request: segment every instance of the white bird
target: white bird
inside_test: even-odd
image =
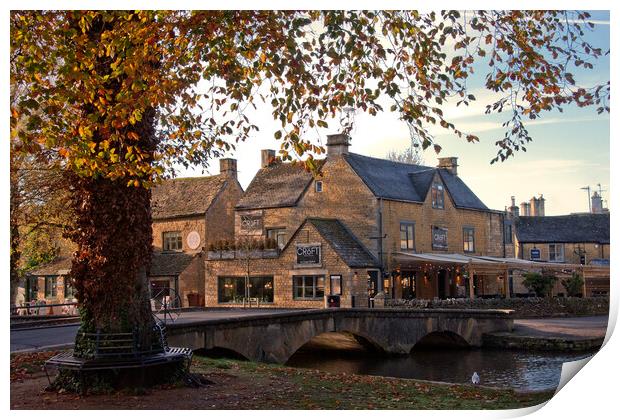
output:
[[[480,377],[477,372],[474,372],[472,376],[471,380],[474,385],[478,385],[480,382]]]

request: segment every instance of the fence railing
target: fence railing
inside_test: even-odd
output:
[[[76,316],[78,315],[77,308],[77,302],[72,301],[70,302],[51,304],[35,302],[26,302],[21,304],[11,305],[11,316],[25,317],[36,316],[59,315]]]

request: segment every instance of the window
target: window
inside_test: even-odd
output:
[[[45,279],[45,298],[53,298],[57,296],[57,276],[46,276]]]
[[[508,222],[504,224],[505,230],[504,228],[505,239],[505,243],[508,244],[512,244],[512,223]]]
[[[72,280],[65,276],[64,281],[64,297],[65,299],[69,298],[73,298],[75,294],[75,288],[73,285]]]
[[[564,261],[564,245],[562,244],[549,244],[549,261],[562,262]]]
[[[294,299],[313,300],[321,300],[324,296],[325,277],[321,275],[310,275],[308,276],[293,276],[293,288],[294,286],[293,295]]]
[[[442,184],[438,182],[434,182],[432,185],[432,207],[438,209],[444,209],[444,188]]]
[[[246,277],[241,276],[237,277],[218,277],[218,303],[242,303],[246,295],[244,291],[246,283]],[[249,298],[256,298],[263,303],[273,303],[274,299],[274,282],[272,276],[252,276],[247,283],[248,293]]]
[[[466,227],[464,228],[463,229],[463,251],[466,252],[475,252],[474,239],[474,228]]]
[[[413,250],[415,245],[414,240],[414,223],[404,222],[400,222],[400,248],[403,250]]]
[[[321,192],[323,191],[323,182],[321,181],[315,181],[315,191],[320,193]]]
[[[163,232],[163,251],[181,251],[183,246],[182,245],[182,241],[181,232],[177,231],[172,231],[168,232]]]
[[[26,279],[25,296],[25,300],[26,302],[30,302],[32,300],[36,300],[37,296],[37,290],[38,280],[36,277],[32,277],[28,276]]]
[[[285,228],[271,228],[266,230],[267,239],[273,239],[277,245],[278,249],[282,250],[286,244],[286,232]]]
[[[330,275],[330,294],[333,295],[341,295],[342,293],[342,275]]]

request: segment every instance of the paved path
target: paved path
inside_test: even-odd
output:
[[[595,317],[556,318],[515,320],[514,333],[521,335],[545,337],[578,337],[582,338],[597,337],[604,337],[607,325],[607,316],[597,316]],[[11,330],[11,352],[20,351],[29,351],[43,349],[50,349],[62,347],[69,347],[73,344],[78,327],[75,323],[70,325],[53,326],[23,330]],[[216,310],[185,312],[174,322],[178,324],[203,320],[232,318],[266,314],[281,313],[283,310],[261,310],[249,309],[247,310]]]
[[[28,351],[70,347],[73,345],[79,324],[66,324],[68,325],[56,326],[38,327],[29,329],[11,330],[11,352],[22,351]],[[244,310],[215,310],[182,312],[179,318],[175,320],[175,324],[180,324],[204,320],[235,318],[251,316],[263,314],[265,315],[269,314],[280,313],[287,310],[277,309],[248,309]]]
[[[527,319],[515,320],[513,334],[520,335],[538,337],[586,338],[604,337],[606,333],[608,320],[608,316],[592,316],[590,317],[558,318],[532,319]]]

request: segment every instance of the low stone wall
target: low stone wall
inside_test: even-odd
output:
[[[512,309],[516,318],[536,318],[541,317],[566,316],[607,315],[609,311],[609,297],[585,298],[562,298],[554,297],[552,298],[514,298],[506,299],[502,298],[484,299],[458,299],[436,300],[402,300],[386,299],[384,307],[391,307],[421,309],[425,308],[466,309]]]

